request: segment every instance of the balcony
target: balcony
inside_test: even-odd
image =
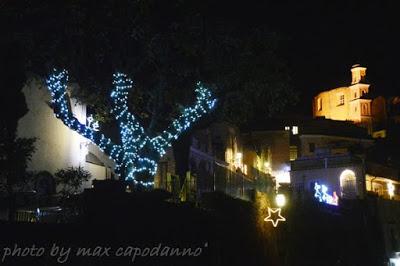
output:
[[[354,156],[348,155],[340,155],[336,156],[319,157],[307,158],[300,158],[296,160],[291,162],[291,171],[301,170],[316,169],[333,168],[351,166],[355,164],[359,164],[362,162],[361,159]]]

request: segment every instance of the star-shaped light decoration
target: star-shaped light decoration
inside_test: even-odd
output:
[[[286,221],[286,220],[281,214],[281,208],[272,208],[268,207],[268,215],[264,220],[264,221],[269,222],[271,222],[274,227],[278,227],[277,226],[279,222],[280,221]],[[277,219],[273,219],[271,218],[272,214],[274,214],[277,213]],[[275,214],[274,216],[276,216]]]

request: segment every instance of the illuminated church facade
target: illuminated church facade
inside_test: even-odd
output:
[[[386,117],[385,112],[385,99],[382,97],[371,97],[370,85],[366,81],[366,76],[367,68],[357,64],[352,66],[351,71],[352,78],[351,83],[349,86],[340,87],[321,92],[313,98],[313,117],[324,117],[327,119],[343,121],[350,121],[367,128],[370,135],[378,125],[383,124]]]

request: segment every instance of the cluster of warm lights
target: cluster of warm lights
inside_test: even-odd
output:
[[[390,183],[387,183],[387,187],[389,196],[392,198],[394,196],[395,192],[395,187],[392,182],[388,182]]]
[[[62,120],[65,125],[87,138],[97,146],[112,159],[116,162],[116,166],[115,170],[117,174],[124,174],[126,179],[130,179],[137,183],[147,186],[153,185],[152,181],[145,182],[136,178],[136,174],[146,172],[153,176],[157,173],[157,162],[160,157],[164,155],[167,147],[171,146],[172,141],[178,138],[182,132],[186,130],[195,122],[215,106],[216,100],[212,98],[210,90],[201,85],[201,83],[197,83],[196,94],[196,101],[194,106],[185,108],[177,119],[175,119],[167,129],[163,131],[161,135],[152,137],[145,131],[133,114],[128,111],[128,91],[132,88],[133,84],[132,80],[122,73],[114,74],[113,89],[111,93],[111,98],[113,101],[113,107],[111,111],[115,117],[119,125],[121,140],[121,144],[117,144],[97,131],[98,126],[94,127],[84,125],[80,123],[69,108],[66,95],[67,91],[68,75],[65,70],[58,72],[54,69],[54,73],[47,79],[47,85],[52,97],[52,104],[56,117]]]
[[[231,148],[228,148],[225,153],[225,159],[230,165],[234,170],[239,169],[243,174],[247,175],[248,172],[247,165],[243,163],[243,153],[239,152],[236,152],[234,153]]]

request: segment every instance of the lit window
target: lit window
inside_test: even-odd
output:
[[[340,178],[341,193],[342,197],[347,198],[355,198],[356,194],[357,194],[356,183],[356,177],[355,173],[351,170],[346,169],[341,173]]]
[[[294,126],[293,125],[292,130],[293,135],[297,135],[298,133],[298,126]]]
[[[390,183],[387,183],[387,187],[389,196],[391,199],[394,195],[395,189],[395,187],[392,182],[388,182]]]
[[[288,131],[290,130],[290,126],[285,126],[285,130]]]
[[[290,161],[293,161],[297,159],[297,155],[298,151],[297,146],[290,146]]]
[[[368,104],[367,103],[363,103],[362,106],[362,115],[370,115],[369,112]]]
[[[233,161],[233,153],[231,148],[227,148],[229,149],[226,149],[225,156],[225,161],[228,163],[233,163],[234,159]]]
[[[322,98],[318,98],[317,101],[317,109],[318,111],[322,111]]]
[[[345,98],[344,94],[340,94],[342,95],[339,95],[339,105],[344,105],[345,101],[345,100],[344,96]]]

